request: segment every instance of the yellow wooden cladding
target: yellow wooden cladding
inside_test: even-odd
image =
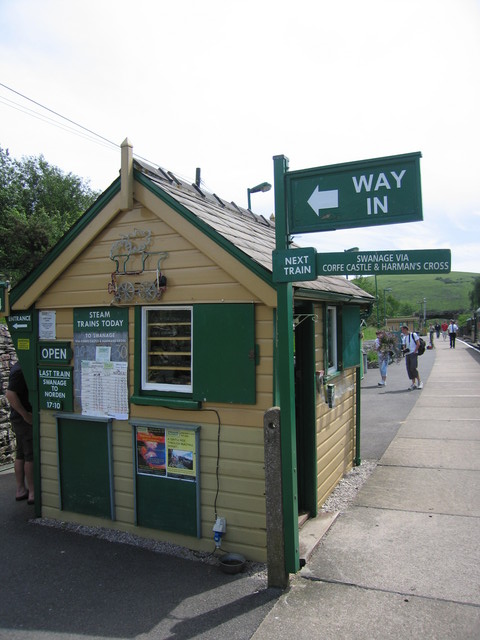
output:
[[[317,462],[317,507],[320,508],[343,476],[352,468],[355,452],[355,369],[348,369],[331,380],[336,386],[335,408],[329,409],[324,393],[317,395],[316,420]],[[316,305],[315,312],[319,319],[315,326],[315,359],[317,372],[324,369],[324,315],[321,305]]]
[[[204,537],[200,540],[184,537],[184,545],[209,551],[213,544],[214,505],[217,489],[216,473],[218,424],[215,409],[221,418],[220,432],[219,491],[217,499],[217,512],[227,520],[227,532],[222,545],[223,549],[245,553],[252,560],[265,561],[266,553],[263,441],[263,413],[272,405],[273,373],[273,310],[262,303],[254,290],[258,283],[251,290],[167,224],[144,207],[118,214],[114,224],[100,231],[97,236],[44,292],[36,302],[37,309],[56,309],[57,339],[73,341],[73,307],[109,306],[113,299],[107,288],[116,265],[109,257],[113,242],[136,229],[152,231],[151,251],[168,251],[168,257],[162,262],[162,272],[167,276],[167,289],[158,304],[185,304],[223,300],[227,302],[256,302],[256,341],[260,350],[260,362],[256,369],[257,385],[257,401],[255,405],[243,406],[205,404],[199,413],[155,407],[130,405],[130,418],[200,424],[201,531]],[[134,455],[132,449],[132,427],[127,421],[114,421],[112,428],[115,522],[94,519],[94,523],[181,544],[182,536],[135,527]],[[41,448],[42,502],[45,516],[86,523],[92,520],[90,516],[64,513],[59,506],[56,429],[55,420],[51,412],[41,411]],[[134,310],[131,306],[129,316],[129,394],[133,394],[134,354]],[[151,273],[138,275],[139,280],[151,278]]]

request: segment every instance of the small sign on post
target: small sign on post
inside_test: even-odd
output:
[[[451,273],[451,249],[438,249],[436,250],[398,250],[363,252],[338,252],[317,254],[316,261],[316,272],[318,276],[343,275],[394,275]]]
[[[272,255],[273,261],[273,281],[278,282],[307,281],[316,279],[316,248],[308,247],[306,248],[299,248],[287,250],[275,250]]]

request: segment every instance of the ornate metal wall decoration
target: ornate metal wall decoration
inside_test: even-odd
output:
[[[151,231],[135,229],[132,233],[123,236],[112,245],[110,252],[110,259],[115,262],[115,270],[111,275],[111,280],[108,284],[108,293],[113,295],[113,302],[121,304],[129,304],[136,298],[144,302],[153,302],[158,301],[166,290],[167,280],[165,276],[161,271],[161,262],[168,256],[167,252],[147,250],[151,240]],[[147,280],[143,279],[136,281],[130,278],[145,274],[154,274],[153,280]],[[156,268],[146,268],[156,258]]]

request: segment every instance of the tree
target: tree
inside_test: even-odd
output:
[[[470,298],[472,309],[476,310],[480,305],[480,277],[476,277],[473,284],[473,287],[470,293]]]
[[[49,164],[42,155],[35,157],[25,157],[20,160],[13,159],[8,152],[0,147],[0,212],[2,233],[0,235],[0,272],[14,284],[33,269],[94,201],[99,194],[90,188],[87,181],[71,173],[66,174],[57,167]]]

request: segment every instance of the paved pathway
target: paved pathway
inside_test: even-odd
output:
[[[480,636],[480,369],[479,354],[457,340],[457,349],[450,349],[447,343],[437,342],[437,351],[429,378],[422,391],[415,391],[417,401],[375,470],[358,494],[355,505],[339,516],[302,571],[293,578],[291,587],[280,599],[253,636],[254,640],[272,640],[318,638],[325,640],[379,640],[394,639],[478,640]]]

